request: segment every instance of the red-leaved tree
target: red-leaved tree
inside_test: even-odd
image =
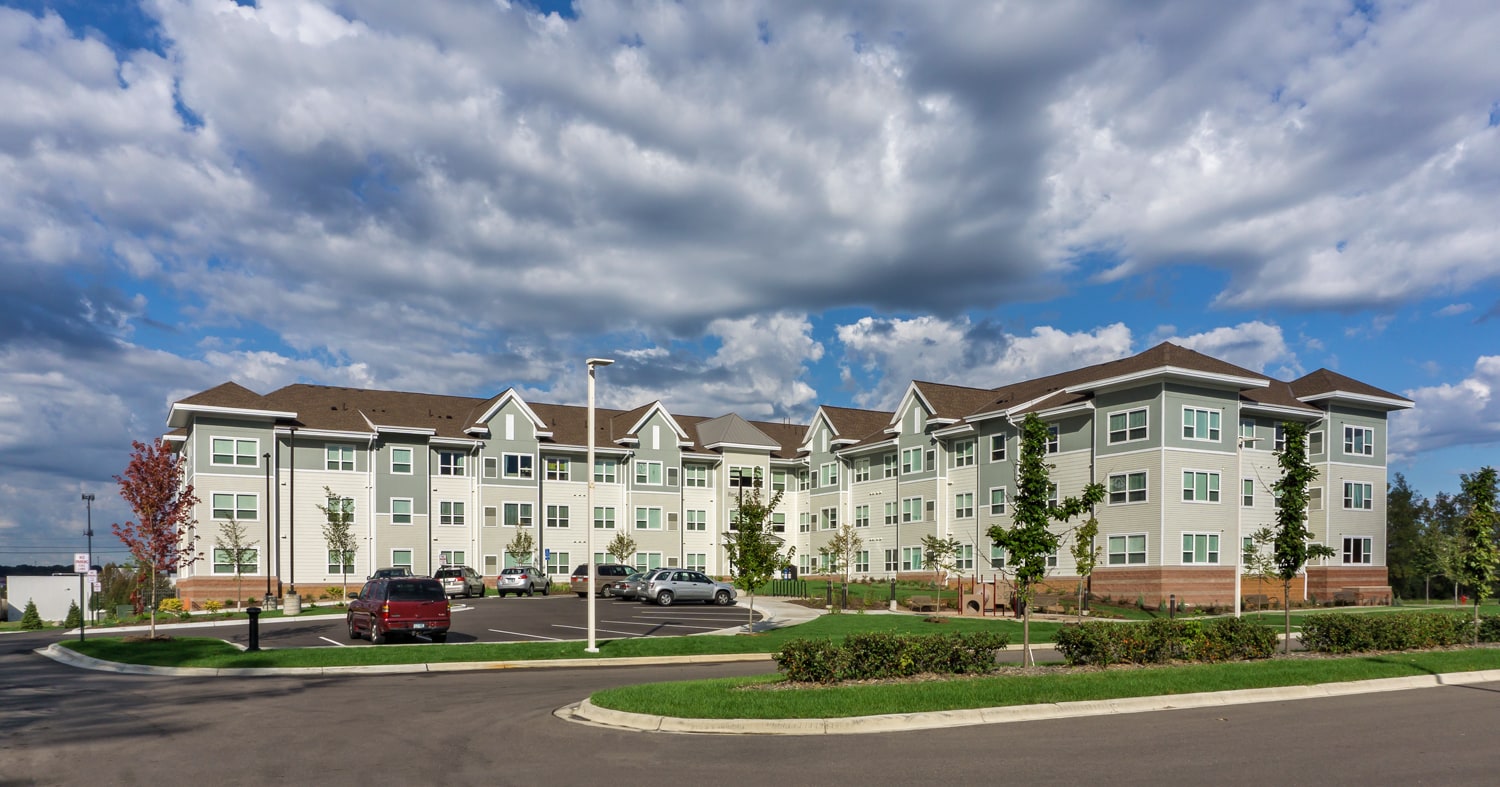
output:
[[[152,571],[154,580],[150,582],[151,638],[156,638],[155,619],[158,605],[155,572],[169,571],[191,564],[202,556],[194,550],[198,536],[194,532],[193,508],[198,502],[191,484],[184,484],[185,468],[178,455],[165,449],[159,437],[150,445],[135,441],[131,458],[124,474],[115,476],[121,495],[136,514],[138,521],[112,525],[113,532],[129,549],[140,565]]]

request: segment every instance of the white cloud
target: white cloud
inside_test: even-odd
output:
[[[1500,355],[1478,357],[1470,375],[1456,382],[1412,389],[1404,392],[1415,404],[1412,410],[1395,412],[1390,418],[1392,462],[1409,460],[1413,457],[1456,446],[1482,446],[1500,443],[1500,398],[1494,395],[1500,388]]]
[[[1449,317],[1456,316],[1467,313],[1473,309],[1473,305],[1469,303],[1454,303],[1443,307],[1435,312],[1435,316],[1444,317]]]
[[[1259,321],[1252,321],[1234,326],[1219,327],[1206,332],[1183,337],[1164,334],[1162,339],[1251,370],[1266,373],[1273,363],[1280,364],[1274,375],[1286,379],[1299,376],[1303,373],[1294,353],[1289,351],[1280,327]]]

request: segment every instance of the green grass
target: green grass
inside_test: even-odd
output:
[[[1303,685],[1500,668],[1500,649],[1479,649],[1326,659],[1296,659],[1063,673],[1027,676],[1003,676],[898,684],[815,687],[790,690],[747,690],[742,687],[780,682],[779,675],[626,686],[596,693],[590,700],[598,706],[624,711],[689,718],[824,718],[963,709]]]
[[[129,642],[118,638],[94,637],[82,643],[66,642],[60,645],[102,660],[157,666],[224,668],[305,667],[502,661],[571,658],[617,658],[624,657],[754,653],[774,653],[788,640],[800,638],[828,638],[838,640],[852,633],[870,631],[906,633],[929,633],[1003,630],[1010,633],[1012,643],[1020,642],[1020,623],[991,619],[949,619],[939,624],[926,622],[924,618],[908,615],[864,615],[847,613],[821,616],[806,623],[756,635],[631,638],[599,641],[600,654],[584,654],[585,642],[547,642],[417,645],[335,648],[305,648],[243,652],[218,639],[184,637],[165,642]],[[1060,623],[1032,622],[1033,643],[1050,642]]]

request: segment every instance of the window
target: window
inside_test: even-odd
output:
[[[614,507],[595,507],[593,517],[593,526],[597,529],[615,529],[615,511]]]
[[[1277,423],[1274,428],[1273,439],[1273,451],[1280,452],[1285,449],[1286,441],[1285,429],[1283,424]]]
[[[1350,455],[1373,456],[1373,429],[1362,427],[1344,426],[1344,453]]]
[[[1367,483],[1344,482],[1343,486],[1344,494],[1344,509],[1372,510],[1372,485]]]
[[[936,469],[935,453],[934,449],[929,448],[925,452],[925,467],[931,469]]]
[[[870,505],[866,504],[856,506],[854,516],[854,526],[857,528],[864,528],[870,526]]]
[[[596,459],[594,466],[594,479],[595,483],[607,483],[612,484],[617,483],[617,460],[611,459]]]
[[[442,550],[439,554],[439,564],[445,566],[465,565],[466,552],[462,550]],[[507,564],[512,564],[511,556],[507,552]]]
[[[902,570],[909,571],[920,570],[923,564],[922,559],[922,547],[904,547],[901,549],[902,565]]]
[[[661,552],[638,552],[635,554],[634,565],[636,570],[642,572],[661,567]]]
[[[635,529],[640,530],[662,530],[662,509],[658,507],[635,507]]]
[[[901,501],[902,509],[902,522],[917,522],[922,521],[923,509],[923,498],[919,497],[906,498]]]
[[[775,470],[772,474],[772,488],[773,492],[779,491],[783,492],[786,491],[788,483],[788,472],[783,470]]]
[[[870,554],[868,550],[860,550],[855,553],[854,571],[857,573],[869,573],[870,569]]]
[[[566,528],[570,527],[569,518],[570,513],[568,505],[552,505],[548,504],[546,508],[546,527],[551,528]]]
[[[439,476],[465,476],[465,454],[453,451],[439,451]]]
[[[563,457],[548,457],[545,464],[546,480],[551,481],[571,481],[571,463],[570,459]]]
[[[1250,418],[1241,418],[1239,436],[1244,443],[1248,445],[1253,445],[1256,436],[1255,423],[1254,419]]]
[[[1048,504],[1049,508],[1055,508],[1059,505],[1058,488],[1056,483],[1049,483],[1048,496]]]
[[[347,517],[344,521],[351,522],[354,512],[354,499],[349,497],[332,496],[327,498],[325,514],[330,524],[337,517]]]
[[[546,570],[549,575],[567,575],[571,570],[571,561],[569,552],[564,552],[552,551],[546,559]]]
[[[1006,436],[1002,434],[990,435],[990,462],[1002,462],[1006,460],[1007,454],[1006,450],[1007,442]]]
[[[1112,413],[1108,416],[1108,443],[1113,444],[1147,439],[1148,434],[1147,421],[1147,409],[1142,408],[1127,411]]]
[[[1221,428],[1220,430],[1221,411],[1190,407],[1183,407],[1183,435],[1184,439],[1216,442],[1220,440]]]
[[[663,463],[656,461],[636,460],[634,464],[635,468],[635,485],[646,485],[661,486],[663,481]]]
[[[1144,470],[1127,473],[1110,475],[1108,479],[1109,505],[1147,502],[1147,474]]]
[[[707,521],[706,510],[687,510],[685,513],[685,530],[695,532],[706,532],[707,527],[706,523]]]
[[[837,530],[838,508],[823,508],[821,511],[821,529],[826,530]]]
[[[786,526],[786,513],[776,512],[771,514],[771,528],[772,532],[785,532]]]
[[[884,549],[884,564],[886,572],[894,572],[898,570],[899,563],[898,560],[898,551],[895,549]]]
[[[762,485],[763,473],[762,469],[758,467],[738,466],[731,466],[729,470],[728,486],[732,489],[740,489],[757,488]]]
[[[500,568],[499,559],[497,555],[484,555],[483,559],[485,575],[498,575]]]
[[[837,463],[825,463],[820,466],[819,479],[819,487],[836,486],[838,482]]]
[[[411,570],[413,566],[413,552],[409,549],[395,549],[391,551],[391,566],[397,568],[404,568]]]
[[[1107,565],[1143,565],[1147,562],[1146,557],[1146,534],[1133,534],[1130,535],[1109,536],[1107,540]]]
[[[533,523],[533,505],[529,503],[503,503],[503,525],[509,527],[530,527]]]
[[[330,444],[325,446],[325,469],[332,471],[354,471],[355,467],[354,458],[354,447],[350,445]]]
[[[1218,503],[1220,498],[1220,474],[1213,472],[1209,472],[1185,470],[1183,474],[1183,501]]]
[[[413,450],[408,447],[392,447],[390,453],[390,473],[408,475],[413,473]]]
[[[923,449],[919,448],[904,449],[901,453],[901,472],[903,475],[916,473],[920,473],[923,467],[922,460]]]
[[[954,514],[955,518],[964,519],[975,517],[974,501],[974,493],[969,492],[955,494],[954,503]]]
[[[1324,440],[1322,431],[1315,431],[1308,434],[1308,449],[1309,455],[1320,455],[1324,454]]]
[[[899,521],[899,504],[894,501],[889,501],[884,503],[884,524],[890,525],[895,524]]]
[[[974,545],[966,544],[960,546],[954,555],[954,568],[959,571],[971,571],[974,567]]]
[[[490,479],[498,478],[499,472],[499,459],[496,457],[483,457],[483,478]]]
[[[532,479],[534,475],[534,456],[527,454],[503,454],[502,458],[503,462],[503,477],[511,479]]]
[[[807,512],[801,512],[799,515],[799,532],[809,532],[811,528],[811,515]]]
[[[258,519],[258,496],[254,494],[212,493],[212,515],[213,519],[244,521]]]
[[[975,441],[971,439],[958,441],[954,444],[952,454],[952,467],[966,467],[975,465]]]
[[[882,456],[882,477],[888,479],[897,477],[898,473],[898,468],[897,455],[893,453]]]
[[[1058,425],[1048,425],[1048,435],[1046,445],[1046,454],[1052,454],[1057,453],[1060,449],[1060,434]]]
[[[258,440],[254,439],[220,438],[211,438],[211,464],[217,466],[257,467],[259,463],[259,455]]]
[[[412,499],[406,498],[391,498],[390,502],[391,520],[392,524],[396,524],[407,525],[412,524],[413,504]]]
[[[1242,479],[1242,507],[1254,507],[1254,492],[1255,484],[1254,479]]]
[[[1004,548],[996,544],[992,544],[991,549],[990,562],[992,569],[1003,569],[1006,565],[1007,554]]]
[[[854,467],[854,480],[856,483],[861,482],[867,482],[871,480],[870,461],[868,458],[855,460]]]
[[[236,574],[234,556],[231,550],[220,548],[214,548],[212,556],[212,574]],[[242,550],[239,555],[239,574],[254,573],[258,571],[258,549],[253,547]]]
[[[706,553],[686,553],[685,560],[685,568],[692,571],[707,572],[706,563]]]
[[[1219,534],[1189,533],[1184,533],[1182,537],[1182,564],[1217,564],[1219,560]]]
[[[482,523],[484,527],[497,527],[499,524],[499,509],[495,506],[484,506],[482,513]]]
[[[1346,564],[1372,564],[1372,539],[1368,537],[1343,537],[1342,563]]]
[[[353,551],[344,552],[340,561],[340,550],[327,550],[327,573],[331,575],[345,575],[354,573],[354,560],[355,556]]]
[[[688,464],[683,467],[684,479],[684,486],[689,487],[704,488],[708,486],[709,469],[707,465],[697,464]]]
[[[1007,491],[1005,487],[997,487],[989,489],[989,513],[993,516],[1002,516],[1006,513],[1007,501]],[[972,512],[968,515],[972,516]]]
[[[461,526],[464,524],[464,502],[460,501],[441,501],[439,504],[439,524]]]

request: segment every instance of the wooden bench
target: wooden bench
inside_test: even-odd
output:
[[[1032,597],[1031,603],[1034,609],[1039,612],[1046,612],[1051,609],[1061,608],[1061,596],[1056,594],[1038,594]]]
[[[915,595],[908,598],[907,603],[908,607],[914,611],[921,612],[936,612],[940,609],[936,600],[929,596],[921,595]]]
[[[1343,590],[1335,592],[1333,602],[1337,605],[1357,605],[1360,599],[1358,591]]]
[[[1270,601],[1269,596],[1261,594],[1245,596],[1243,600],[1243,605],[1245,609],[1263,610],[1268,608]]]

